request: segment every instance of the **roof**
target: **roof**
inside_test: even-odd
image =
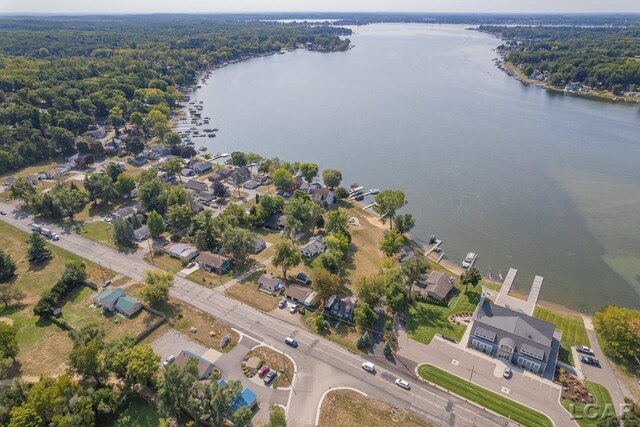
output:
[[[312,193],[313,197],[315,198],[320,197],[323,201],[327,199],[327,197],[333,192],[327,188],[315,188]]]
[[[310,254],[315,255],[322,253],[326,249],[324,244],[319,236],[315,236],[309,240],[307,244],[303,245],[300,249],[300,251],[307,250]]]
[[[113,213],[114,216],[121,217],[127,217],[132,215],[136,213],[137,211],[138,210],[132,207],[125,207],[120,209],[119,209]]]
[[[217,174],[224,178],[228,177],[233,171],[234,170],[229,168],[223,167],[222,167],[217,170],[216,171]]]
[[[135,298],[125,295],[118,298],[115,305],[116,310],[118,310],[128,314],[131,314],[136,311],[140,308],[140,302]]]
[[[265,221],[265,227],[273,229],[281,228],[285,226],[286,224],[286,216],[285,216],[281,213],[278,212],[273,214]]]
[[[488,326],[492,329],[500,330],[536,344],[550,348],[553,337],[556,328],[554,324],[532,317],[520,312],[496,305],[486,299],[478,308],[474,322],[475,324]]]
[[[134,230],[134,235],[136,239],[142,239],[148,236],[150,232],[148,226],[146,225],[143,226],[138,228],[139,229]]]
[[[244,182],[244,187],[249,189],[253,189],[258,187],[259,185],[259,183],[253,180],[250,180],[245,183]]]
[[[496,333],[492,331],[489,331],[489,330],[478,326],[478,327],[475,328],[475,331],[480,334],[489,338],[490,338],[491,341],[495,341],[496,335]]]
[[[522,350],[527,353],[532,354],[539,357],[541,359],[545,358],[544,357],[545,353],[544,351],[540,349],[527,344],[528,343],[524,343],[520,346],[520,350]]]
[[[124,289],[120,288],[112,288],[101,292],[94,297],[94,299],[100,301],[101,304],[113,304],[121,297],[125,295]]]
[[[205,264],[213,267],[219,269],[223,267],[225,263],[229,263],[229,258],[221,255],[208,252],[201,252],[196,259],[197,262]]]
[[[201,170],[206,169],[210,169],[212,168],[212,164],[211,163],[207,161],[208,162],[199,162],[195,163],[192,167],[192,169],[199,169]]]
[[[311,289],[305,287],[294,285],[289,285],[285,287],[284,295],[291,298],[301,302],[305,301],[308,296],[312,293]]]
[[[186,188],[200,191],[204,191],[208,190],[208,186],[207,183],[199,181],[194,179],[191,179],[184,184]]]
[[[187,244],[181,243],[177,243],[171,244],[165,250],[171,254],[178,257],[186,257],[192,254],[194,251],[197,252],[196,248]]]
[[[256,236],[254,240],[254,245],[255,249],[260,249],[267,245],[266,244],[265,240],[258,236]]]
[[[176,359],[174,363],[182,367],[186,366],[188,362],[192,359],[196,361],[199,378],[208,378],[213,370],[214,364],[207,360],[191,352],[186,350],[182,350]]]
[[[261,287],[271,290],[275,290],[280,289],[283,285],[281,280],[277,278],[276,278],[270,274],[264,274],[259,278],[258,283]]]
[[[428,277],[426,283],[427,284],[426,291],[440,299],[444,299],[454,287],[452,277],[443,273],[439,271],[432,271]]]

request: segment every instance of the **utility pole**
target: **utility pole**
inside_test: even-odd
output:
[[[471,386],[471,382],[472,376],[474,372],[474,367],[476,366],[472,365],[471,374],[470,372],[469,383],[468,381],[469,386]]]

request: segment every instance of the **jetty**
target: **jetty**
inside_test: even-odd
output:
[[[510,268],[497,296],[494,302],[498,305],[522,312],[528,315],[533,316],[537,302],[542,286],[543,280],[543,276],[535,276],[531,289],[527,298],[527,300],[525,300],[508,295],[518,272],[516,269]]]
[[[535,305],[537,302],[542,286],[543,281],[543,277],[542,276],[538,276],[536,275],[533,282],[528,298],[528,302],[529,302]]]
[[[378,205],[376,204],[378,203],[374,202],[362,208],[365,210],[366,210],[373,207],[374,206]]]
[[[429,248],[425,254],[425,257],[427,257],[438,248],[439,248],[443,241],[438,239],[438,240],[435,241],[435,244],[434,244]]]
[[[347,200],[353,200],[357,198],[375,194],[376,193],[374,193],[370,191],[366,191],[368,192],[360,193],[353,193],[348,196]]]

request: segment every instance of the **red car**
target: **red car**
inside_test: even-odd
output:
[[[263,377],[270,369],[269,366],[265,365],[263,365],[258,372],[259,377]]]

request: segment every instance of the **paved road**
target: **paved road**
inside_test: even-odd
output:
[[[313,426],[318,404],[324,392],[334,387],[352,387],[363,391],[371,397],[386,401],[398,407],[413,411],[437,425],[468,426],[485,426],[508,425],[508,420],[489,413],[449,394],[415,382],[411,393],[399,388],[393,382],[396,376],[385,369],[379,369],[376,375],[369,375],[361,369],[363,358],[331,342],[302,329],[227,297],[220,292],[203,287],[180,277],[175,277],[171,295],[235,327],[256,341],[263,342],[291,355],[297,365],[297,373],[290,396],[288,407],[288,417],[292,426]],[[51,243],[96,263],[109,264],[114,271],[128,276],[135,280],[143,281],[144,272],[153,268],[135,255],[122,254],[68,231],[52,225],[50,227],[61,236],[60,240]],[[0,203],[0,209],[9,212],[0,219],[28,232],[28,224],[33,220],[30,216],[18,211],[11,205]],[[283,343],[284,336],[294,336],[301,346],[294,351]]]

